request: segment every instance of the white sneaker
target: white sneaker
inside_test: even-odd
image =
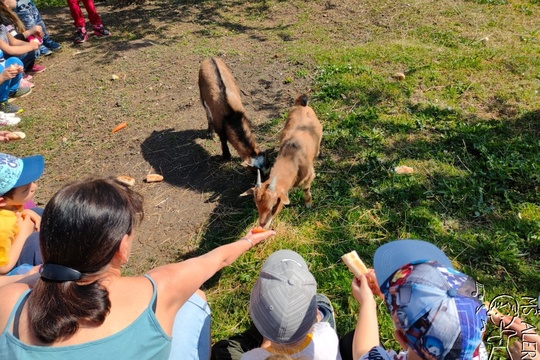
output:
[[[13,126],[18,124],[21,120],[19,117],[15,116],[15,114],[0,112],[0,126]]]

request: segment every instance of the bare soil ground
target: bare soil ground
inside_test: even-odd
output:
[[[229,226],[220,222],[221,215],[247,207],[255,209],[251,199],[237,196],[254,183],[253,175],[241,166],[238,156],[228,163],[220,161],[220,142],[205,138],[206,118],[199,100],[197,81],[199,63],[209,55],[221,55],[231,68],[244,93],[244,103],[263,149],[275,145],[277,135],[258,132],[260,126],[286,112],[298,94],[310,92],[310,78],[295,77],[296,70],[310,68],[309,54],[300,62],[293,62],[284,52],[287,46],[309,34],[309,28],[289,30],[303,11],[293,3],[279,3],[270,9],[263,3],[186,3],[149,1],[141,5],[116,6],[96,3],[103,20],[113,33],[109,39],[98,39],[93,35],[84,45],[72,45],[74,27],[67,8],[43,9],[42,13],[52,38],[62,43],[64,49],[50,57],[38,59],[48,70],[35,76],[35,87],[32,96],[17,101],[24,108],[22,129],[28,133],[27,143],[14,145],[12,152],[20,156],[42,152],[46,157],[46,171],[40,182],[37,201],[42,205],[63,185],[74,180],[89,177],[129,175],[138,180],[135,189],[144,195],[146,216],[138,235],[130,270],[139,273],[157,265],[177,260],[199,247],[208,226]],[[328,21],[329,36],[337,36],[339,28],[349,27],[339,36],[355,38],[352,23],[356,15],[347,2],[311,4],[310,16],[315,21]],[[163,174],[165,182],[146,184],[141,180],[151,172]],[[128,122],[128,127],[114,134],[110,131],[120,122]]]

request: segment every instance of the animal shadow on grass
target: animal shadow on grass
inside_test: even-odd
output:
[[[175,187],[189,189],[203,195],[207,202],[217,203],[207,222],[208,225],[198,249],[179,255],[177,261],[184,260],[204,253],[237,237],[250,220],[254,220],[257,212],[253,203],[239,197],[239,194],[254,185],[256,178],[250,171],[240,165],[241,160],[233,155],[233,159],[227,162],[222,160],[221,156],[211,156],[205,148],[199,143],[206,140],[206,130],[195,130],[175,131],[171,129],[167,129],[153,132],[141,145],[141,150],[143,157],[156,171],[164,176],[164,181]]]

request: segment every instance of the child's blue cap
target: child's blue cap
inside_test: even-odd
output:
[[[2,196],[9,191],[14,188],[29,184],[40,178],[44,170],[44,160],[43,156],[39,155],[22,158],[18,158],[8,154],[0,153],[0,196]]]
[[[379,287],[400,268],[407,264],[424,260],[436,261],[440,264],[449,268],[453,268],[452,264],[450,260],[443,251],[433,244],[425,241],[405,239],[407,240],[398,240],[387,243],[378,248],[374,256],[374,267]]]
[[[416,240],[399,240],[382,245],[374,254],[374,268],[380,288],[395,326],[402,331],[410,348],[423,359],[436,359],[440,360],[455,359],[475,359],[479,351],[487,319],[487,310],[483,304],[480,288],[474,279],[453,269],[451,262],[441,249],[428,242]]]

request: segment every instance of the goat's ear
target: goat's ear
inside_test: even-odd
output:
[[[283,195],[282,199],[282,203],[285,205],[289,205],[290,203],[290,201],[287,193]]]
[[[255,189],[251,188],[245,191],[245,192],[240,194],[241,197],[246,196],[252,195],[254,194],[254,190]]]

